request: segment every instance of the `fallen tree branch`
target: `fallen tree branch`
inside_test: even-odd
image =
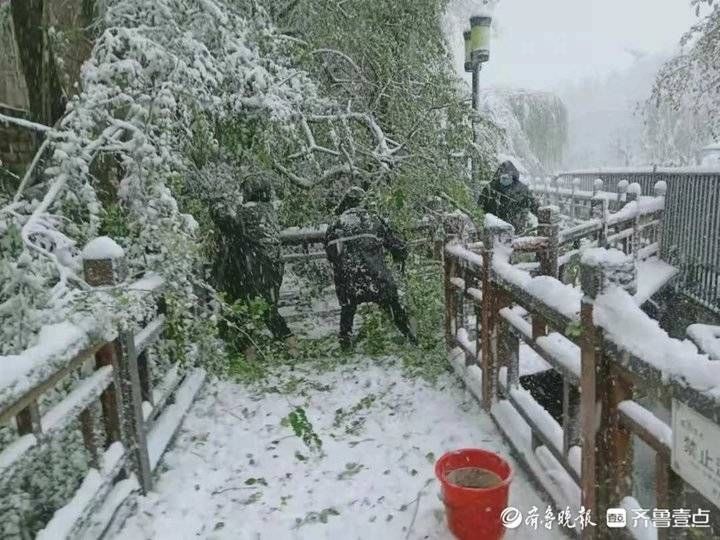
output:
[[[41,124],[20,118],[18,118],[2,114],[0,114],[0,122],[7,124],[12,124],[22,128],[44,133],[54,128]]]

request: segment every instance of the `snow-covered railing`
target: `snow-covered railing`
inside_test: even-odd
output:
[[[283,262],[288,263],[306,260],[317,260],[326,258],[324,246],[327,224],[322,224],[312,227],[290,227],[282,230],[278,236],[283,247]],[[427,234],[429,228],[427,224],[421,223],[411,228],[413,236],[408,242],[409,246],[430,245],[430,241]]]
[[[58,509],[37,537],[50,539],[75,538],[92,529],[94,537],[106,528],[118,507],[130,494],[139,490],[146,492],[151,488],[153,470],[203,381],[206,374],[200,369],[182,376],[175,367],[162,377],[157,388],[153,389],[148,349],[160,336],[165,326],[165,315],[158,313],[137,330],[120,330],[108,339],[95,332],[91,320],[81,328],[65,323],[48,328],[39,335],[39,344],[12,358],[13,368],[0,376],[0,425],[15,423],[18,437],[0,451],[0,475],[6,478],[21,472],[35,449],[51,443],[78,420],[90,467],[81,485],[66,506]],[[82,253],[86,283],[99,289],[116,286],[124,276],[123,250],[107,237],[91,241]],[[91,373],[74,382],[70,390],[59,403],[44,411],[39,407],[43,394],[76,372]],[[164,286],[162,277],[149,274],[126,287],[130,291],[159,297]],[[98,438],[95,409],[97,402],[101,404],[103,436]],[[174,395],[175,405],[165,406]],[[97,516],[107,516],[105,522]]]
[[[633,296],[637,287],[635,259],[619,251],[596,248],[585,251],[580,261],[580,290],[558,281],[558,266],[549,259],[541,259],[540,274],[534,276],[508,261],[514,245],[525,246],[530,241],[514,239],[511,227],[494,218],[486,220],[482,246],[472,250],[452,242],[445,249],[446,337],[453,365],[494,418],[524,462],[559,505],[583,506],[597,517],[598,527],[585,532],[588,538],[611,538],[603,517],[607,508],[620,507],[624,498],[632,495],[633,434],[656,452],[655,493],[657,508],[687,508],[688,502],[681,478],[672,470],[673,434],[671,426],[645,407],[635,396],[652,395],[669,405],[671,398],[696,411],[720,427],[720,365],[687,341],[673,340],[639,308]],[[562,403],[562,418],[554,418],[520,385],[522,344],[559,373],[563,386],[557,397]],[[552,242],[557,210],[544,208],[540,217],[542,234]],[[697,327],[690,333],[708,348],[715,347],[720,331]],[[718,499],[704,493],[708,499],[694,500],[696,508],[716,507]],[[468,305],[475,317],[466,329]],[[545,239],[538,245],[547,250]]]
[[[659,246],[661,258],[679,268],[680,272],[678,281],[681,291],[711,311],[720,314],[720,268],[718,264],[718,232],[720,228],[720,171],[716,168],[687,167],[683,168],[621,168],[560,172],[558,177],[561,184],[573,183],[578,190],[591,190],[596,182],[604,184],[604,189],[617,195],[629,183],[639,183],[644,193],[649,193],[657,182],[662,181],[667,185],[666,203],[664,215],[664,239]]]
[[[615,211],[622,207],[625,201],[627,185],[621,186],[621,190],[617,193],[605,191],[602,181],[594,182],[589,190],[581,189],[579,180],[571,180],[560,177],[542,179],[538,178],[530,179],[529,184],[530,189],[543,205],[552,205],[558,207],[566,222],[571,226],[581,221],[592,219],[592,200],[605,200],[610,211]]]
[[[560,276],[565,276],[565,271],[570,262],[577,261],[583,250],[594,246],[617,248],[628,254],[632,254],[637,261],[642,261],[654,256],[658,256],[661,248],[666,187],[663,182],[658,182],[654,187],[654,196],[650,197],[642,196],[640,186],[635,184],[624,187],[616,200],[609,199],[604,192],[598,191],[594,197],[588,199],[588,213],[581,218],[579,214],[572,211],[574,207],[573,195],[568,195],[570,202],[555,207],[559,216],[554,218],[564,225],[562,229],[557,229],[557,237],[551,242],[557,247],[547,255],[556,258]],[[565,200],[566,194],[560,192],[552,201],[557,202]],[[615,211],[610,213],[612,201]],[[601,188],[599,182],[596,187]]]

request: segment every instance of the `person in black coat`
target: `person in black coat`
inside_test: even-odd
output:
[[[271,190],[268,184],[256,180],[243,186],[244,201],[230,212],[214,216],[215,223],[221,233],[213,271],[214,282],[217,288],[225,292],[230,302],[241,300],[248,302],[258,297],[266,302],[265,323],[275,339],[285,341],[292,356],[297,352],[297,341],[278,309],[279,295],[284,272],[277,214],[271,202]]]
[[[354,318],[358,305],[365,303],[376,303],[390,315],[398,329],[414,344],[417,340],[410,326],[408,316],[400,302],[397,287],[385,260],[385,250],[389,251],[396,261],[403,262],[407,256],[406,244],[394,235],[386,221],[363,207],[365,192],[357,186],[349,190],[336,210],[337,219],[328,228],[325,240],[326,254],[333,267],[336,293],[341,308],[340,337],[341,346],[345,349],[350,347]]]
[[[498,168],[492,181],[482,191],[477,203],[484,212],[492,214],[506,222],[512,224],[515,229],[516,234],[520,235],[524,233],[527,226],[527,212],[537,214],[538,204],[527,186],[520,181],[519,171],[511,161],[505,161]]]

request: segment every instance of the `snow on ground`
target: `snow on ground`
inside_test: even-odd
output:
[[[154,493],[139,499],[136,511],[115,536],[118,540],[198,538],[227,539],[313,539],[330,538],[391,539],[412,538],[449,539],[433,469],[434,461],[445,451],[466,447],[479,447],[510,454],[493,423],[453,375],[448,374],[435,383],[405,377],[393,359],[375,360],[356,357],[331,372],[318,373],[311,364],[284,371],[262,386],[248,386],[226,382],[208,384],[186,419],[174,447],[165,455]],[[516,473],[511,488],[511,504],[525,511],[536,505],[542,513],[549,503],[541,499],[512,458]],[[313,432],[322,444],[320,451],[309,448],[284,420],[299,406],[304,410]],[[507,533],[506,538],[560,538],[559,531],[519,529]]]

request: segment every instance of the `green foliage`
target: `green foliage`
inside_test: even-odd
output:
[[[352,110],[369,111],[376,117],[388,136],[402,145],[401,157],[383,177],[357,177],[352,180],[368,188],[379,210],[388,214],[401,226],[418,217],[427,198],[442,191],[467,192],[462,198],[472,199],[481,179],[469,180],[467,172],[467,156],[472,155],[488,164],[493,159],[500,136],[495,127],[481,121],[480,147],[472,148],[471,111],[453,71],[439,22],[447,3],[443,0],[374,0],[339,3],[333,0],[299,0],[289,4],[278,1],[269,3],[268,12],[285,31],[306,40],[307,45],[298,49],[296,59],[321,84],[321,88],[338,103],[349,103]],[[340,183],[317,186],[301,205],[295,205],[287,217],[294,223],[310,223],[321,220],[337,201],[347,179],[339,179]],[[486,167],[480,167],[481,173],[486,173]]]
[[[296,518],[296,524],[295,528],[298,528],[306,524],[320,523],[324,524],[328,522],[329,517],[334,516],[339,516],[340,514],[336,509],[332,507],[328,507],[318,512],[313,511],[306,514],[305,518]]]
[[[295,435],[300,438],[309,449],[316,451],[321,451],[322,447],[322,441],[314,430],[312,424],[307,417],[305,411],[302,407],[296,407],[281,423],[283,425],[291,427]]]
[[[108,236],[112,238],[122,238],[129,235],[129,231],[127,223],[128,216],[119,204],[115,203],[106,207],[99,233],[101,235]]]
[[[423,377],[431,381],[448,370],[445,347],[442,334],[443,322],[443,302],[442,271],[438,263],[415,254],[408,261],[404,279],[405,291],[403,300],[406,304],[411,317],[415,320],[419,342],[417,347],[410,346],[405,339],[394,330],[394,326],[384,313],[373,306],[368,306],[363,312],[363,323],[358,333],[357,351],[376,356],[383,355],[398,357],[409,374]]]
[[[573,321],[567,325],[565,331],[565,335],[574,341],[579,340],[582,335],[582,324],[578,321]]]

